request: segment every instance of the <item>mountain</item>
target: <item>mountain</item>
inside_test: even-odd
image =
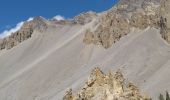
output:
[[[48,20],[42,17],[36,17],[31,21],[24,23],[20,30],[1,40],[0,41],[0,86],[0,100],[62,100],[66,91],[70,88],[72,88],[75,95],[83,86],[92,69],[99,67],[103,70],[104,74],[110,70],[116,71],[120,69],[127,80],[135,84],[140,90],[140,94],[146,94],[154,100],[156,100],[159,94],[165,91],[170,91],[170,83],[169,79],[170,71],[169,67],[170,63],[170,19],[169,15],[170,7],[170,0],[120,0],[119,3],[108,10],[100,13],[96,13],[91,11],[81,14],[69,20]]]

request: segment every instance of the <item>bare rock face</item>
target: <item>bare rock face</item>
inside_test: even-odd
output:
[[[94,68],[96,69],[92,70],[91,74],[84,87],[77,93],[73,94],[72,89],[70,89],[68,90],[63,98],[63,100],[150,100],[150,99],[141,95],[139,90],[134,84],[125,82],[125,80],[120,70],[113,74],[111,71],[108,75],[106,75],[98,68]]]
[[[48,20],[48,21],[42,17],[35,17],[32,21],[26,22],[24,22],[23,27],[22,25],[21,29],[14,33],[13,33],[9,36],[5,38],[0,41],[0,50],[5,49],[10,49],[17,45],[18,44],[30,38],[31,38],[32,35],[35,30],[41,32],[45,31],[48,27],[49,26],[48,23],[50,23],[50,25],[54,25],[58,24],[63,25],[73,25],[78,24],[83,25],[88,23],[91,22],[94,17],[96,17],[96,13],[92,12],[86,12],[88,13],[83,13],[71,20],[59,20],[61,21],[55,20]]]
[[[84,43],[89,44],[93,42],[94,40],[94,35],[90,30],[86,30],[85,36],[83,40]]]
[[[161,8],[160,12],[161,10],[161,15],[160,19],[159,24],[161,31],[160,32],[162,36],[163,40],[164,38],[169,44],[170,42],[170,0],[162,0],[161,5],[162,3]]]
[[[73,22],[79,24],[83,25],[92,21],[93,18],[97,16],[98,15],[94,12],[90,11],[89,12],[83,13],[75,17],[74,16]]]
[[[70,90],[66,91],[66,93],[63,99],[64,100],[73,100],[73,98],[72,89],[68,89]]]
[[[109,10],[102,13],[96,13],[91,11],[86,13],[83,13],[75,17],[71,20],[63,20],[59,21],[55,20],[50,20],[51,25],[52,24],[57,24],[66,25],[70,24],[74,25],[77,24],[84,25],[89,23],[93,21],[95,23],[94,26],[89,29],[85,30],[85,35],[83,41],[86,44],[90,44],[101,45],[106,49],[110,47],[115,43],[121,39],[121,38],[130,33],[130,31],[134,28],[143,30],[144,29],[148,27],[152,27],[159,28],[162,36],[166,41],[170,43],[170,0],[120,0],[118,4]],[[41,32],[47,29],[48,25],[45,19],[41,17],[37,17],[33,20],[29,22],[25,22],[22,28],[18,31],[14,33],[10,36],[4,39],[0,42],[0,49],[9,49],[29,38],[30,38],[35,29]]]
[[[10,49],[12,48],[23,41],[29,39],[33,33],[34,30],[37,30],[41,32],[47,28],[47,23],[46,25],[45,19],[44,19],[41,17],[37,17],[35,18],[31,21],[29,22],[25,22],[24,24],[19,31],[16,32],[11,34],[11,35],[1,40],[0,45],[0,50],[5,49]]]
[[[166,41],[169,36],[170,35],[164,35],[164,31],[166,34],[168,30],[167,25],[166,18],[168,22],[170,22],[168,18],[162,16],[163,14],[161,13],[166,11],[169,12],[170,8],[169,10],[170,7],[166,7],[170,5],[170,0],[120,0],[118,4],[114,7],[107,11],[103,13],[98,15],[98,19],[96,23],[98,23],[98,27],[94,30],[89,32],[89,31],[90,30],[86,31],[84,39],[85,40],[84,43],[90,44],[94,44],[101,45],[106,49],[112,46],[112,44],[120,40],[120,38],[128,34],[132,28],[135,28],[143,30],[144,29],[148,27],[150,27],[161,28],[163,36],[165,39]],[[162,10],[160,9],[164,9],[164,11]],[[163,7],[161,6],[166,5]]]

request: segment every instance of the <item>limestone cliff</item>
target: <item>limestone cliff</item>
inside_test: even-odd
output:
[[[70,89],[68,90],[63,98],[63,100],[150,100],[150,99],[141,95],[139,90],[135,85],[131,83],[125,82],[125,79],[124,79],[122,74],[120,70],[113,74],[111,71],[108,75],[107,75],[102,72],[99,68],[94,68],[96,69],[92,70],[91,74],[85,85],[81,90],[76,93],[72,93],[72,89]]]
[[[98,20],[96,21],[97,25],[97,28],[94,30],[89,29],[85,32],[84,43],[89,44],[97,44],[101,45],[105,48],[109,48],[112,44],[116,42],[122,37],[126,35],[134,28],[140,29],[142,30],[148,27],[152,27],[159,28],[161,29],[161,33],[164,39],[168,41],[169,41],[169,33],[170,35],[168,28],[170,18],[169,16],[170,14],[168,13],[170,10],[170,0],[120,0],[118,4],[109,10],[100,14],[98,14]]]
[[[63,24],[61,25],[69,24],[76,25],[74,24],[84,25],[89,24],[87,23],[93,22],[94,25],[90,28],[85,31],[84,33],[85,35],[83,41],[86,44],[90,44],[101,45],[106,49],[110,47],[116,42],[120,40],[120,38],[130,33],[132,29],[136,28],[142,30],[148,27],[154,27],[160,29],[160,32],[162,36],[166,41],[170,43],[170,13],[169,15],[170,9],[170,0],[120,0],[117,5],[114,6],[110,9],[106,11],[101,13],[97,13],[90,11],[86,13],[83,13],[77,16],[70,20],[64,20],[60,21],[54,20],[47,20],[51,24]],[[41,31],[46,29],[48,26],[46,20],[41,17],[35,17],[33,21],[29,22],[25,22],[22,28],[18,31],[12,34],[11,36],[7,37],[0,42],[0,49],[9,49],[29,38],[30,38],[34,30],[37,29]]]

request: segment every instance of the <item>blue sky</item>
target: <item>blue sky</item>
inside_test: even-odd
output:
[[[53,17],[57,15],[61,15],[65,17],[66,18],[72,18],[72,17],[77,15],[82,12],[85,12],[91,10],[96,12],[100,12],[106,10],[110,8],[114,5],[117,0],[0,0],[0,33],[5,30],[7,30],[15,26],[17,23],[28,19],[29,17],[42,16],[48,19]]]

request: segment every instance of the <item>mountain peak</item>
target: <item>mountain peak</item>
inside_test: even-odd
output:
[[[107,11],[100,13],[96,13],[91,11],[84,13],[82,13],[71,20],[47,20],[44,18],[40,16],[33,18],[33,20],[24,23],[20,30],[16,32],[12,35],[9,37],[13,37],[13,35],[20,33],[25,33],[25,32],[29,33],[34,31],[35,30],[42,32],[48,28],[49,24],[49,23],[54,24],[64,24],[62,25],[71,24],[77,24],[84,25],[91,22],[95,19],[96,28],[91,30],[92,29],[87,29],[86,33],[85,31],[85,36],[83,40],[85,44],[96,44],[101,45],[105,48],[109,48],[110,47],[116,42],[120,40],[120,38],[128,34],[132,29],[133,28],[140,29],[144,29],[148,27],[162,28],[161,29],[161,33],[164,39],[170,42],[169,36],[167,32],[168,28],[162,27],[161,26],[161,25],[165,26],[169,25],[169,21],[168,17],[163,14],[164,11],[165,13],[170,10],[168,10],[168,6],[169,7],[166,2],[169,2],[169,0],[161,0],[163,1],[157,0],[120,0],[118,4],[112,8]],[[30,33],[29,36],[25,36],[28,38],[32,37],[31,36]],[[10,39],[6,39],[4,40],[8,40]]]
[[[23,41],[28,39],[29,38],[30,38],[34,31],[35,30],[37,30],[41,32],[47,29],[48,25],[47,24],[47,20],[44,18],[40,16],[36,17],[29,21],[25,21],[24,23],[19,30],[11,34],[10,36],[6,37],[3,39],[2,40],[0,43],[0,49],[10,49]]]

